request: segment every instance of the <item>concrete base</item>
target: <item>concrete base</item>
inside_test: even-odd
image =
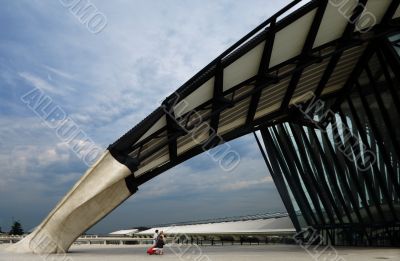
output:
[[[249,246],[220,246],[196,248],[187,248],[187,246],[175,247],[170,247],[166,244],[163,256],[149,256],[145,253],[148,246],[91,245],[73,245],[70,250],[66,255],[35,255],[29,254],[25,255],[5,254],[1,252],[2,245],[0,245],[0,260],[27,261],[41,261],[45,260],[64,261],[96,261],[100,260],[115,261],[133,260],[138,261],[158,260],[169,261],[183,260],[214,261],[241,261],[246,260],[250,261],[257,260],[290,261],[328,260],[341,261],[361,261],[383,260],[400,261],[400,250],[387,248],[337,248],[338,256],[335,257],[333,250],[318,255],[312,256],[303,249],[295,245],[271,245]]]
[[[128,198],[131,194],[127,188],[124,178],[131,174],[130,170],[124,165],[115,160],[107,150],[94,166],[90,168],[71,190],[57,205],[39,226],[28,236],[19,242],[9,247],[8,251],[20,253],[34,253],[38,254],[55,253],[62,253],[66,252],[74,241],[83,233]]]

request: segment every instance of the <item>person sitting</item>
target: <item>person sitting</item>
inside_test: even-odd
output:
[[[164,253],[163,248],[165,244],[165,234],[164,236],[163,231],[160,232],[158,237],[154,248],[155,252],[155,254],[159,255],[163,255]]]

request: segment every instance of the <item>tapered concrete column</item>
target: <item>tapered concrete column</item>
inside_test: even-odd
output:
[[[39,226],[28,236],[19,242],[11,246],[8,250],[14,252],[25,252],[41,254],[54,253],[62,253],[66,252],[75,240],[82,234],[124,201],[133,194],[128,189],[125,182],[125,178],[131,174],[131,171],[124,165],[115,160],[108,150],[107,150],[94,166],[90,168],[71,190],[57,205]]]

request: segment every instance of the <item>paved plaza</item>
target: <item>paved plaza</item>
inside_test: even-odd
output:
[[[400,260],[400,249],[388,248],[337,248],[338,254],[335,260],[335,255],[333,251],[326,252],[321,255],[316,254],[312,256],[299,246],[291,245],[271,245],[249,246],[218,246],[197,248],[194,246],[166,247],[164,256],[148,256],[146,253],[147,246],[107,245],[74,245],[67,255],[53,255],[47,256],[12,254],[4,252],[5,245],[0,245],[0,260],[11,261],[50,261],[59,261],[63,260],[68,261],[95,261],[104,260],[109,261],[140,260],[182,260],[205,261],[209,260],[216,261],[222,261],[267,260],[278,261],[282,260],[286,261],[319,260],[323,261],[338,260],[354,261],[383,260]],[[181,254],[186,250],[185,254]]]

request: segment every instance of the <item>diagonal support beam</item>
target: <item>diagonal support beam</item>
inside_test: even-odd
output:
[[[385,24],[383,25],[389,24],[392,19],[396,11],[400,5],[400,0],[392,0],[392,1],[387,10],[387,11],[382,19],[381,24]]]
[[[367,3],[367,0],[360,0],[358,5],[353,12],[353,14],[348,23],[340,41],[336,49],[338,51],[331,58],[316,89],[315,94],[316,98],[320,97],[324,89],[335,69],[344,51],[343,48],[345,46],[351,41],[354,34],[355,28],[357,21],[360,17]]]
[[[168,110],[169,113],[166,113],[166,119],[168,146],[170,161],[174,162],[177,158],[177,141],[178,137],[187,134],[187,133],[178,123],[173,110]]]
[[[220,119],[220,115],[223,110],[220,108],[231,108],[234,106],[234,102],[224,97],[223,84],[223,76],[224,68],[221,61],[219,61],[216,66],[215,71],[214,84],[213,93],[213,97],[210,116],[211,115],[210,119],[209,140],[205,143],[207,148],[211,148],[219,144],[222,141],[218,137],[217,132],[218,134],[218,130]]]
[[[172,117],[167,116],[167,120],[166,118],[167,124],[167,128],[168,138],[169,142],[168,147],[170,159],[170,161],[175,161],[177,157],[177,137],[175,137],[174,132],[174,119],[172,119]]]
[[[301,231],[301,226],[299,221],[287,188],[284,181],[283,174],[275,157],[270,157],[270,164],[261,145],[258,141],[258,145],[260,150],[261,151],[268,168],[280,195],[287,211],[292,221],[294,226],[298,232]],[[274,146],[272,142],[269,138],[268,129],[264,128],[260,130],[262,138],[265,147],[271,148]],[[256,140],[258,140],[257,137],[256,136]]]
[[[267,30],[267,33],[265,38],[266,40],[264,47],[262,56],[258,71],[257,80],[254,88],[257,88],[265,77],[270,78],[272,77],[268,77],[267,70],[269,67],[270,60],[274,43],[275,38],[275,34],[274,30],[276,21],[274,19]],[[261,87],[259,90],[254,93],[251,99],[246,120],[246,124],[250,124],[253,120],[256,112],[262,91]]]
[[[223,62],[219,61],[216,67],[216,71],[214,80],[213,97],[212,108],[212,112],[210,113],[216,112],[220,106],[220,104],[224,102],[223,89],[223,68],[222,63]],[[211,132],[213,132],[217,133],[218,129],[219,121],[220,117],[220,113],[216,113],[211,117],[210,121],[210,125],[211,127],[210,131],[210,136],[213,135]]]
[[[329,0],[322,0],[319,4],[314,18],[309,31],[305,42],[298,62],[296,68],[302,68],[304,63],[306,63],[309,59],[319,28]],[[281,111],[285,111],[288,109],[290,101],[300,80],[301,76],[303,72],[304,68],[294,73],[291,79],[287,90],[281,105]]]

